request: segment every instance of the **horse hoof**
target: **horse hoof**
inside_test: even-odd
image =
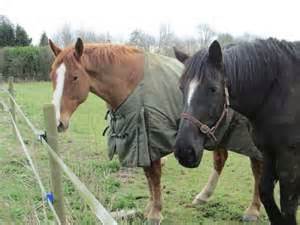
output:
[[[160,225],[161,224],[161,220],[159,219],[148,219],[148,225]]]
[[[163,168],[165,165],[167,160],[167,156],[164,157],[160,159],[161,165]]]
[[[242,220],[244,221],[242,222],[254,222],[258,220],[258,216],[252,215],[244,215]]]
[[[208,201],[209,200],[205,200],[196,198],[192,201],[192,204],[193,206],[202,205],[206,204]]]

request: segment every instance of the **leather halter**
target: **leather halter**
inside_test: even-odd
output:
[[[223,110],[221,115],[218,120],[215,124],[214,126],[210,127],[207,124],[203,123],[197,119],[193,116],[188,113],[183,113],[181,114],[181,118],[188,120],[193,123],[196,127],[198,127],[201,132],[206,135],[214,141],[215,141],[216,143],[217,139],[214,133],[219,126],[222,121],[227,114],[228,113],[228,109],[230,105],[229,100],[229,94],[227,86],[225,84],[224,88],[225,96],[225,101]]]

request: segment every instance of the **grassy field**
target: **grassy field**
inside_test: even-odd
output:
[[[72,118],[69,131],[60,136],[61,155],[64,160],[104,205],[111,210],[134,208],[142,212],[147,202],[148,190],[145,178],[141,169],[125,171],[120,167],[117,161],[108,161],[106,153],[106,139],[102,136],[102,132],[106,125],[104,118],[106,111],[104,103],[91,94],[87,101],[77,111]],[[230,154],[218,187],[211,201],[206,205],[193,208],[187,206],[205,184],[212,167],[211,152],[206,152],[200,166],[195,169],[185,169],[178,164],[172,155],[169,156],[162,176],[164,203],[163,213],[164,219],[161,225],[211,225],[215,224],[224,225],[240,225],[241,216],[251,200],[253,182],[248,158],[232,153]],[[7,113],[0,112],[0,224],[47,224],[43,211],[41,194],[18,142],[14,138]],[[42,107],[44,103],[49,103],[51,98],[51,88],[49,83],[25,83],[15,85],[17,101],[25,112],[38,128],[43,128]],[[68,213],[68,220],[70,224],[96,224],[96,220],[67,179],[63,179]],[[44,183],[49,186],[48,158],[46,152],[41,146],[22,121],[18,119],[22,133],[43,178]],[[267,225],[266,217],[263,210],[260,221],[254,224]],[[146,224],[142,218],[136,218],[132,224]],[[47,211],[49,220],[52,221],[51,213]],[[1,99],[5,96],[0,94]]]

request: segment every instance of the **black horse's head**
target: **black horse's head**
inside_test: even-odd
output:
[[[185,64],[185,69],[181,78],[180,87],[183,93],[184,104],[184,108],[175,144],[175,156],[181,165],[192,168],[199,165],[202,157],[204,145],[207,138],[214,138],[214,129],[216,129],[223,117],[226,106],[226,101],[228,98],[228,94],[226,99],[226,94],[227,92],[225,83],[222,51],[220,45],[217,41],[214,41],[208,49],[203,49],[199,51],[191,57],[175,49],[175,54],[177,59]]]

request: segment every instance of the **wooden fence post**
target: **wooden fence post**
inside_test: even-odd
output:
[[[9,85],[8,90],[12,97],[15,97],[14,88],[14,78],[11,76],[10,76],[8,81]],[[15,106],[14,101],[10,98],[9,97],[10,101],[10,111],[14,121],[16,122]],[[15,130],[13,126],[13,131],[15,134]]]
[[[64,204],[63,191],[62,180],[62,176],[60,167],[57,163],[53,158],[51,154],[49,154],[50,165],[51,173],[51,183],[54,196],[54,207],[60,220],[62,225],[66,225],[66,220]],[[46,104],[43,108],[46,131],[47,141],[50,147],[59,155],[58,140],[58,136],[56,124],[55,109],[53,104]]]
[[[0,88],[2,88],[3,82],[3,76],[1,72],[0,74]],[[0,100],[0,111],[4,110],[4,106]]]

